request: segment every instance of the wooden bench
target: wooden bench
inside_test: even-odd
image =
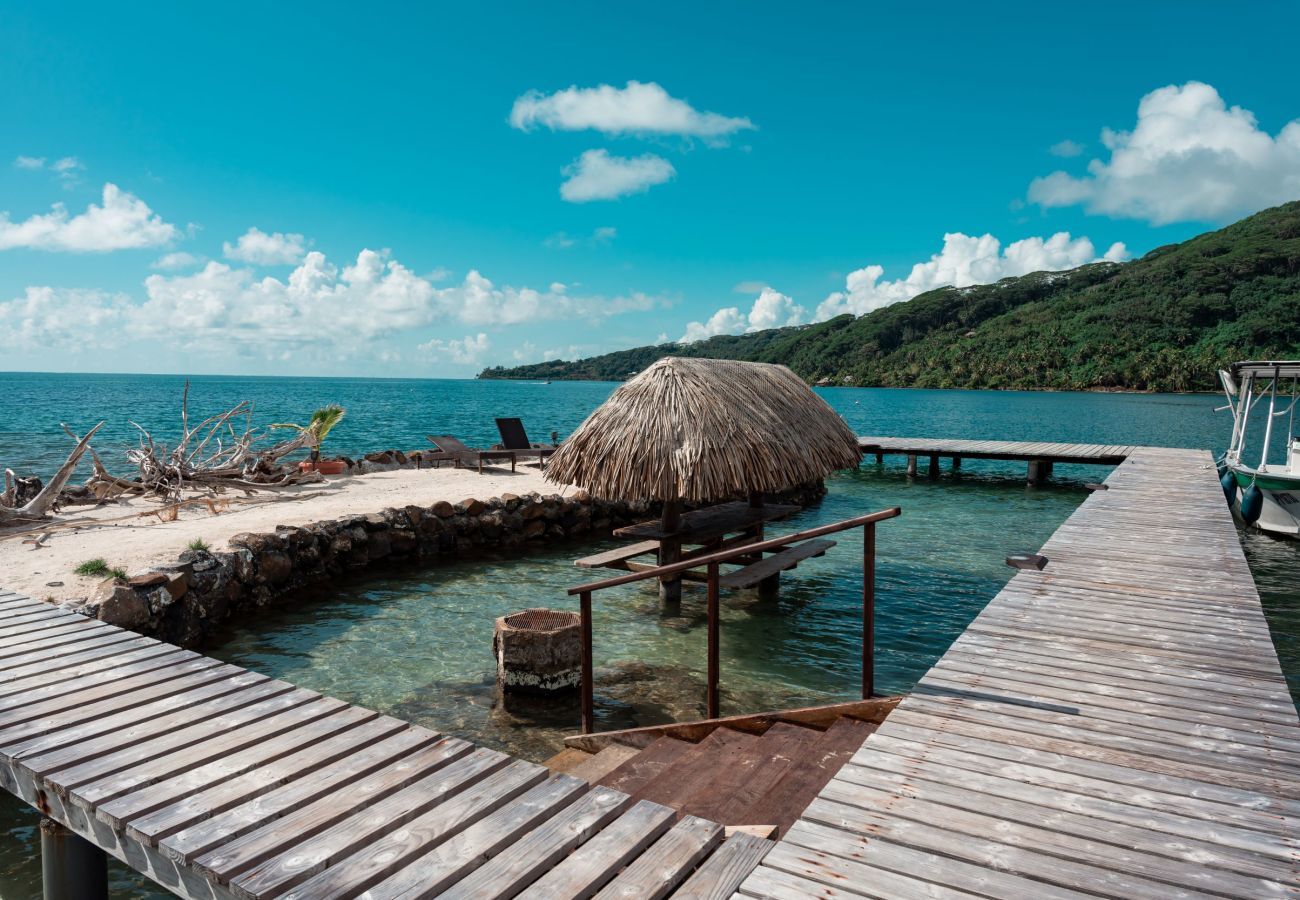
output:
[[[617,567],[636,557],[649,553],[657,552],[660,546],[658,540],[650,540],[616,548],[576,560],[575,565],[579,567],[588,568]]]
[[[826,551],[836,545],[835,541],[821,539],[807,541],[790,547],[762,560],[721,577],[718,582],[722,588],[733,589],[751,588],[769,577],[797,566],[803,560],[824,555]]]

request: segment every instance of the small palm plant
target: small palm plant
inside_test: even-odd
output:
[[[336,404],[331,404],[315,410],[306,426],[293,423],[272,423],[270,428],[281,428],[294,429],[307,436],[312,446],[310,457],[313,464],[319,462],[321,445],[328,434],[344,417],[345,413],[344,408]]]

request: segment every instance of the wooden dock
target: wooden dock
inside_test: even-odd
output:
[[[717,824],[603,787],[317,694],[22,596],[0,590],[0,784],[70,832],[42,827],[42,848],[71,897],[104,896],[102,849],[182,898],[221,898],[448,897],[726,897],[774,844],[740,832],[728,838]]]
[[[874,455],[879,464],[885,455],[903,455],[908,457],[908,474],[917,474],[917,459],[929,458],[928,475],[939,475],[941,458],[949,459],[953,470],[959,469],[963,459],[1023,461],[1028,464],[1029,482],[1037,483],[1050,477],[1054,463],[1113,465],[1121,463],[1138,448],[1130,445],[1108,445],[1073,443],[1018,441],[988,441],[948,439],[882,437],[863,436],[859,438],[859,445],[865,455]]]
[[[941,897],[1073,898],[1300,897],[1300,727],[1209,452],[1123,447],[1125,459],[1041,549],[1049,561],[1043,571],[1022,571],[1014,577],[830,783],[740,888],[744,896],[776,898]]]

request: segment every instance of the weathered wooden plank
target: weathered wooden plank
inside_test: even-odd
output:
[[[767,578],[794,567],[800,562],[815,557],[823,555],[829,549],[835,546],[835,541],[821,539],[805,541],[790,547],[740,569],[721,576],[718,583],[725,589],[740,589],[752,587]]]
[[[707,859],[700,866],[673,895],[674,900],[726,900],[731,897],[741,883],[758,865],[774,845],[772,841],[765,840],[739,831],[729,838]]]
[[[367,900],[413,900],[419,898],[437,896],[509,846],[539,823],[565,809],[588,791],[588,785],[578,779],[560,775],[548,779],[458,834],[367,891]]]
[[[666,896],[684,880],[701,860],[710,853],[722,840],[723,830],[720,825],[687,815],[646,851],[631,863],[595,896],[601,900],[613,900],[617,898],[633,898],[655,900]]]
[[[561,897],[583,900],[592,896],[630,862],[669,829],[676,817],[672,809],[646,801],[639,801],[519,895],[528,900],[550,900]]]
[[[657,540],[650,540],[623,546],[581,558],[575,561],[575,566],[586,568],[595,568],[611,566],[649,553],[656,553],[661,545]]]

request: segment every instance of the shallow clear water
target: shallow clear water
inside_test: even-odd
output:
[[[571,561],[602,546],[587,542],[388,573],[294,601],[244,627],[229,627],[207,653],[357,703],[534,758],[545,757],[577,723],[577,708],[506,708],[493,696],[491,638],[494,617],[532,604],[573,608],[563,591],[584,577]],[[1023,464],[968,461],[960,478],[908,479],[899,460],[832,477],[825,502],[770,530],[777,533],[896,504],[905,512],[878,529],[877,686],[880,691],[906,691],[1011,575],[1002,560],[1010,552],[1036,549],[1086,496],[1081,483],[1105,477],[1102,467],[1058,466],[1051,487],[1026,489]],[[1230,425],[1211,396],[1069,394],[830,389],[819,392],[862,434],[1082,441],[1222,448]],[[350,407],[349,421],[330,439],[339,453],[420,445],[424,432],[453,431],[476,443],[493,439],[493,415],[520,414],[535,438],[570,430],[615,387],[608,384],[272,379],[196,379],[192,396],[215,410],[245,396],[259,397],[259,419],[303,418],[319,404],[336,399]],[[853,697],[859,681],[860,535],[838,535],[839,547],[785,577],[780,603],[770,608],[745,595],[726,598],[722,629],[723,711],[752,710]],[[595,650],[602,681],[596,700],[602,728],[702,714],[704,645],[702,591],[688,589],[681,618],[664,619],[651,587],[630,586],[596,595]],[[96,404],[113,426],[113,440],[130,441],[126,415],[170,423],[181,380],[127,376],[0,376],[0,463],[53,468],[66,440],[49,433],[51,424]],[[1253,533],[1242,535],[1285,671],[1300,689],[1300,545]],[[39,865],[34,856],[35,814],[6,796],[0,802],[0,898],[39,896]],[[115,866],[122,897],[159,897],[143,879]]]

